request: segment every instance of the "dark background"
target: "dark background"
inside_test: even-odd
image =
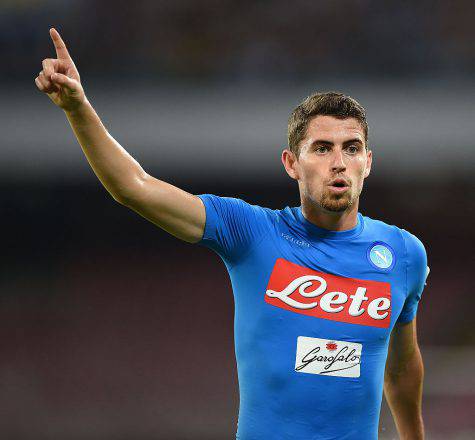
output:
[[[41,60],[54,54],[47,30],[53,25],[61,32],[78,67],[88,96],[110,131],[149,173],[195,194],[210,193],[238,198],[275,209],[299,205],[298,190],[279,162],[285,143],[287,116],[300,101],[314,91],[338,90],[357,98],[367,109],[374,163],[360,201],[360,212],[406,229],[418,236],[426,247],[431,271],[418,311],[418,334],[426,369],[423,410],[428,439],[470,439],[475,435],[475,405],[473,309],[475,150],[473,131],[475,87],[475,36],[470,17],[475,13],[473,2],[307,1],[86,1],[25,0],[0,2],[0,48],[3,64],[0,74],[0,118],[1,136],[0,185],[2,244],[0,283],[2,349],[0,360],[0,437],[7,439],[222,439],[234,436],[238,405],[238,394],[233,345],[233,298],[224,263],[208,249],[178,241],[112,199],[92,172],[61,111],[37,91],[33,80],[41,69]],[[380,439],[397,439],[393,422],[384,403],[380,422]]]

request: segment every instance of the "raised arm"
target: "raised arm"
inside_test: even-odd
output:
[[[56,52],[56,58],[42,60],[43,69],[35,80],[38,89],[47,94],[50,99],[65,112],[67,118],[90,165],[103,185],[116,201],[132,209],[158,226],[176,237],[188,242],[197,242],[202,237],[205,223],[205,207],[198,197],[147,174],[135,159],[110,135],[85,95],[78,71],[59,33],[54,29],[49,30]]]

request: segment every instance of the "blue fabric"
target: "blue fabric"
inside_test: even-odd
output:
[[[280,211],[249,204],[241,199],[201,194],[206,211],[206,226],[200,244],[210,248],[222,258],[230,275],[235,303],[235,346],[240,394],[240,404],[237,438],[242,440],[261,439],[317,439],[321,440],[340,439],[377,439],[379,418],[383,389],[384,371],[390,334],[396,323],[410,322],[415,316],[427,274],[427,259],[424,247],[416,237],[403,229],[358,214],[358,225],[350,230],[337,232],[319,228],[304,217],[300,207],[287,207]],[[367,295],[387,289],[390,294],[390,308],[385,309],[383,300],[374,304],[371,318],[369,300],[362,304],[364,312],[344,316],[345,311],[325,313],[322,303],[310,310],[296,310],[266,293],[282,276],[278,265],[289,267],[288,272],[319,274],[330,284],[337,285],[334,299],[361,284],[367,286]],[[362,344],[358,377],[346,377],[298,372],[296,366],[297,338],[303,337]],[[390,267],[378,267],[378,258],[382,258],[380,265],[391,262]],[[303,298],[308,289],[299,297],[301,301],[310,301],[314,298]],[[381,248],[389,253],[381,256]],[[370,260],[375,257],[376,264]]]

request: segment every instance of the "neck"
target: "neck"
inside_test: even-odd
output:
[[[357,199],[353,205],[348,210],[341,212],[333,212],[325,210],[319,206],[312,203],[307,200],[301,200],[302,212],[303,216],[310,222],[321,228],[334,231],[343,231],[353,229],[357,224],[357,219],[359,200]]]

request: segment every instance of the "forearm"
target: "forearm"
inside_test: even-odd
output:
[[[423,379],[424,373],[422,359],[418,349],[412,357],[403,371],[393,372],[392,374],[386,371],[384,385],[384,392],[399,434],[401,440],[419,440],[424,439],[424,428],[422,416],[422,399]]]
[[[203,236],[206,220],[206,213],[203,201],[198,197],[172,185],[157,179],[147,174],[140,165],[108,132],[87,99],[81,82],[79,73],[62,38],[55,29],[51,28],[50,33],[55,49],[57,58],[47,58],[42,61],[43,69],[35,79],[36,87],[48,96],[55,105],[63,109],[89,163],[100,181],[115,200],[133,210],[176,237],[191,243],[197,243]]]
[[[133,190],[145,177],[146,173],[140,165],[109,133],[102,123],[99,117],[89,102],[86,101],[74,111],[65,111],[66,116],[81,147],[91,167],[104,186],[114,199],[120,202],[127,200]]]

